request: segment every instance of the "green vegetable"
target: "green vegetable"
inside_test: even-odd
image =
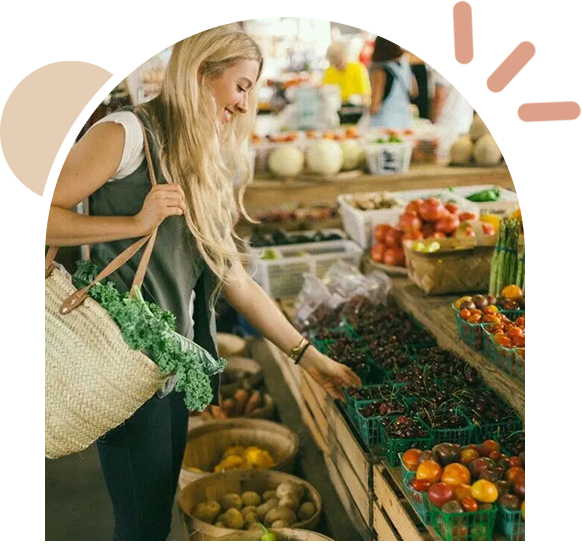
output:
[[[467,197],[467,200],[474,202],[493,202],[499,200],[501,193],[500,189],[497,187],[487,189],[473,194]]]
[[[174,315],[162,309],[155,304],[145,301],[139,289],[135,288],[133,297],[128,293],[120,293],[111,281],[105,280],[94,285],[88,294],[101,305],[118,325],[125,341],[131,348],[145,354],[155,363],[163,374],[177,374],[176,390],[184,393],[184,400],[188,409],[202,411],[208,406],[212,399],[213,395],[209,377],[223,371],[226,366],[225,359],[217,361],[201,347],[176,333],[176,321]],[[99,271],[96,265],[81,260],[77,265],[77,270],[73,276],[73,284],[79,289],[91,283]]]
[[[260,541],[278,541],[277,535],[267,529],[263,524],[259,523],[264,532],[264,533],[261,537]]]

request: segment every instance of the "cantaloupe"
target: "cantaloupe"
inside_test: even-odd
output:
[[[297,147],[293,145],[286,145],[284,146],[278,147],[269,155],[268,162],[269,169],[274,174],[281,177],[294,177],[301,173],[304,167],[304,163],[305,157],[303,152]]]
[[[456,140],[451,147],[450,152],[450,163],[454,165],[467,165],[471,162],[473,154],[473,143],[469,135],[465,135]]]
[[[364,150],[363,149],[358,141],[354,139],[347,139],[340,142],[340,146],[342,150],[343,162],[341,169],[346,171],[353,170],[361,166],[365,158]]]
[[[308,168],[312,173],[329,176],[336,174],[341,170],[343,163],[343,155],[341,147],[336,141],[328,139],[323,139],[314,141],[308,148],[306,154],[306,159]]]
[[[502,158],[501,152],[492,135],[490,133],[479,138],[474,147],[474,158],[476,163],[481,166],[496,166],[501,162]]]
[[[491,134],[488,129],[479,115],[475,114],[469,133],[472,140],[475,142],[480,138],[485,135]]]

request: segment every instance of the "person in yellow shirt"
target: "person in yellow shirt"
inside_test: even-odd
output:
[[[343,42],[334,42],[329,47],[327,53],[327,58],[330,64],[325,73],[322,82],[325,85],[338,85],[341,91],[342,103],[347,104],[368,106],[371,98],[371,87],[367,68],[362,63],[355,61],[349,61],[346,46]]]

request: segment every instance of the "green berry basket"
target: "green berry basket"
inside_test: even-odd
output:
[[[475,351],[479,351],[483,349],[484,343],[484,327],[490,325],[487,323],[471,324],[461,318],[460,313],[453,304],[452,307],[454,311],[457,331],[462,341]]]
[[[412,448],[416,448],[424,450],[433,448],[433,440],[429,429],[421,419],[414,417],[414,419],[427,434],[427,437],[393,438],[389,436],[379,420],[378,425],[380,436],[380,442],[383,454],[390,466],[397,467],[399,462],[399,454],[404,452]],[[399,416],[386,416],[391,421],[396,421]]]
[[[492,509],[488,510],[480,510],[473,512],[445,513],[429,502],[430,524],[434,527],[441,539],[448,541],[488,541],[492,540],[497,514],[497,508],[494,504]]]
[[[492,362],[495,365],[513,377],[514,363],[515,359],[514,348],[507,348],[500,345],[494,340],[494,335],[491,334],[484,330],[483,329],[484,339],[484,346],[483,348],[486,355]]]
[[[518,431],[523,430],[523,422],[516,412],[515,415],[503,421],[496,423],[478,423],[472,420],[473,430],[471,438],[471,442],[483,442],[484,440],[491,439],[498,441]]]
[[[525,315],[525,309],[513,310],[500,309],[498,311],[512,321],[514,321],[518,318]]]
[[[523,382],[525,382],[525,359],[520,356],[518,351],[522,349],[513,349],[514,357],[514,369],[513,373],[514,377]]]
[[[369,400],[362,402],[360,407],[355,409],[355,423],[364,442],[370,446],[379,446],[382,442],[382,433],[384,432],[382,428],[381,421],[384,417],[382,416],[376,416],[366,417],[361,413],[361,409],[371,404],[378,402],[380,400]],[[406,415],[406,407],[403,403],[403,410],[402,415]],[[398,415],[386,416],[389,417],[398,417]]]
[[[403,477],[403,487],[405,495],[420,518],[425,523],[429,523],[429,504],[427,492],[420,492],[414,489],[411,485],[416,473],[412,471],[408,471],[402,463]]]
[[[497,519],[499,530],[509,541],[525,541],[525,520],[522,515],[521,510],[514,511],[500,506],[498,513],[498,519]]]
[[[349,416],[357,426],[356,412],[359,408],[382,399],[383,398],[390,398],[392,395],[397,396],[395,389],[392,387],[390,390],[390,396],[383,395],[377,398],[365,399],[360,400],[356,399],[350,395],[346,388],[344,392],[346,399],[346,408]],[[390,385],[382,384],[364,384],[361,389],[380,389]]]

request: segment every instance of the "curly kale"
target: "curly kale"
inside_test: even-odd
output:
[[[106,310],[119,327],[126,343],[133,349],[144,353],[157,364],[163,374],[177,374],[176,390],[183,393],[186,406],[191,410],[204,410],[212,400],[212,391],[209,377],[223,371],[226,366],[225,360],[216,361],[211,355],[200,346],[176,333],[176,320],[173,314],[162,309],[157,305],[146,301],[137,287],[133,297],[128,293],[120,293],[111,280],[95,284],[89,291],[90,296]],[[93,281],[98,272],[98,268],[90,262],[81,261],[77,263],[77,270],[73,276],[73,283],[78,288],[83,288]]]

